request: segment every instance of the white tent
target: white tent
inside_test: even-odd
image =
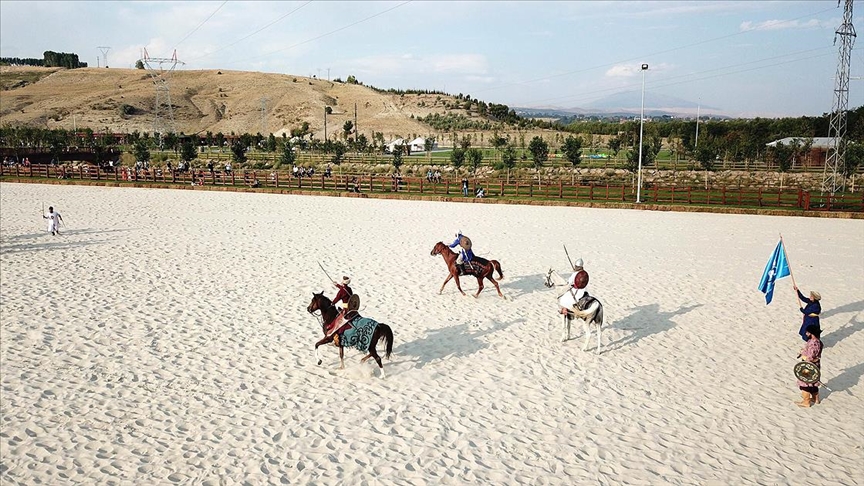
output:
[[[399,139],[394,140],[386,145],[386,151],[389,153],[393,153],[395,147],[397,146],[404,145],[404,140],[401,138],[397,138]]]

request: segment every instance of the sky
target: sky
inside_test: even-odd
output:
[[[108,48],[108,68],[132,68],[145,49],[150,58],[171,58],[176,49],[179,70],[218,69],[277,73],[335,79],[353,75],[362,83],[380,88],[437,90],[515,107],[580,108],[601,104],[606,97],[617,96],[638,110],[644,81],[645,107],[669,104],[672,96],[707,112],[737,117],[818,116],[832,111],[839,50],[833,39],[843,20],[843,5],[834,0],[806,1],[690,1],[448,2],[444,1],[350,2],[327,1],[267,2],[237,1],[72,1],[0,1],[0,57],[41,57],[45,50],[75,53],[91,66],[104,66],[100,46]],[[864,46],[859,38],[850,61],[849,108],[864,105]],[[864,33],[864,15],[855,14],[853,24]]]

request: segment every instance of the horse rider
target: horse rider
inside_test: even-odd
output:
[[[355,294],[349,285],[352,280],[347,276],[343,276],[342,283],[333,282],[334,286],[338,288],[339,290],[331,303],[339,309],[339,314],[328,327],[326,334],[329,335],[335,332],[339,332],[350,327],[350,323],[355,317],[359,317],[358,308],[359,310],[359,295]],[[341,301],[342,305],[338,305]]]
[[[471,240],[462,234],[461,230],[457,230],[455,233],[455,239],[449,246],[451,249],[459,245],[459,251],[456,262],[457,268],[460,272],[460,274],[465,274],[465,269],[464,264],[471,262],[474,257]]]
[[[334,281],[332,282],[335,287],[339,289],[336,295],[332,301],[333,305],[336,305],[342,309],[346,308],[348,304],[349,299],[354,293],[349,285],[351,280],[349,276],[343,276],[341,284]],[[344,305],[339,306],[340,301]]]
[[[585,289],[588,283],[589,278],[588,274],[584,269],[584,263],[582,259],[578,258],[573,265],[573,272],[568,280],[568,285],[577,292],[576,296],[578,300],[584,294],[588,292]]]
[[[572,294],[576,302],[578,302],[589,295],[586,288],[589,281],[589,274],[584,269],[584,263],[582,258],[578,258],[573,264],[573,272],[568,280],[569,290]],[[576,315],[583,318],[588,316],[578,310],[573,310]]]

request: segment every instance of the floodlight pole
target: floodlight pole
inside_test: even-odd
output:
[[[640,122],[639,147],[638,170],[637,194],[636,203],[641,203],[642,170],[642,155],[643,137],[644,115],[644,96],[645,72],[648,68],[648,64],[641,64],[642,76],[642,88],[641,99]]]

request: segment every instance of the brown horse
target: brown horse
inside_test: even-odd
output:
[[[390,360],[393,344],[393,335],[392,330],[388,325],[366,318],[362,318],[352,321],[352,326],[344,325],[334,330],[334,321],[339,315],[339,309],[322,293],[313,293],[313,299],[307,307],[307,312],[313,315],[315,311],[321,311],[322,327],[325,337],[315,343],[315,354],[319,365],[323,362],[318,354],[318,346],[329,344],[335,341],[339,347],[340,369],[344,369],[344,345],[353,346],[355,341],[346,338],[346,333],[352,330],[354,325],[359,325],[359,321],[365,321],[371,331],[371,340],[368,345],[362,345],[364,349],[358,348],[369,353],[360,360],[362,364],[371,357],[375,359],[381,372],[381,377],[385,376],[382,361],[376,350],[376,346],[379,341],[384,340],[386,346],[385,357]]]
[[[497,282],[493,277],[493,271],[498,271],[499,279],[503,279],[503,275],[500,264],[497,260],[487,260],[483,258],[475,256],[471,263],[478,265],[481,269],[475,270],[472,266],[465,275],[472,275],[476,277],[478,282],[478,289],[474,297],[477,298],[484,287],[483,280],[485,278],[490,280],[496,288],[499,296],[504,297]],[[467,295],[461,288],[456,262],[458,254],[450,249],[447,245],[442,242],[437,242],[430,253],[433,257],[440,254],[444,259],[450,273],[443,284],[438,294],[443,293],[443,289],[450,280],[454,279],[458,288],[462,295]]]

